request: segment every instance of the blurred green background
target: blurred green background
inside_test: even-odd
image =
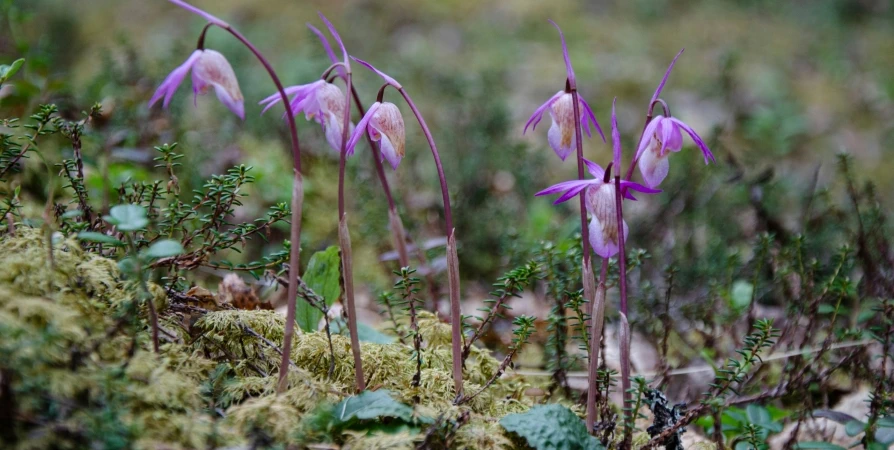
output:
[[[547,117],[535,131],[522,136],[524,122],[535,108],[565,84],[559,36],[546,19],[554,19],[565,31],[581,89],[607,133],[612,97],[618,97],[618,113],[627,159],[641,130],[647,101],[675,53],[686,47],[663,93],[675,116],[695,127],[717,155],[717,165],[705,166],[687,138],[684,151],[673,157],[663,193],[628,207],[633,246],[645,247],[661,262],[684,258],[710,267],[714,257],[738,246],[748,252],[757,232],[797,233],[808,223],[811,193],[829,187],[835,179],[834,153],[850,151],[862,176],[875,181],[884,202],[892,202],[891,142],[894,127],[894,7],[885,0],[739,1],[537,1],[409,0],[369,1],[197,0],[193,3],[235,25],[266,54],[287,85],[308,83],[330,64],[305,22],[321,27],[316,11],[326,14],[339,30],[350,52],[400,79],[423,112],[440,147],[454,205],[463,277],[488,283],[536,241],[571,237],[578,228],[576,202],[556,207],[533,193],[577,174],[572,158],[562,164],[546,143]],[[0,117],[29,114],[41,103],[57,102],[63,115],[74,119],[95,102],[102,102],[106,116],[85,138],[85,162],[95,199],[106,189],[97,173],[101,154],[111,154],[109,173],[114,186],[126,179],[164,178],[163,169],[152,168],[153,146],[178,141],[187,156],[181,180],[185,193],[209,176],[238,163],[252,164],[257,181],[237,219],[254,219],[275,201],[288,201],[290,177],[287,133],[276,111],[261,117],[257,101],[273,92],[272,83],[248,51],[223,31],[211,29],[205,45],[223,53],[232,62],[246,100],[246,121],[239,121],[212,97],[200,97],[194,107],[189,87],[181,86],[168,112],[145,106],[156,86],[194,50],[203,20],[163,0],[0,0],[0,63],[26,57],[25,69],[0,94]],[[386,205],[364,143],[349,163],[349,206],[359,277],[368,284],[390,284],[375,259],[389,248]],[[408,231],[418,242],[443,234],[440,196],[430,153],[407,108],[403,108],[408,130],[407,157],[396,172],[387,168]],[[298,119],[308,183],[303,245],[314,251],[336,242],[337,155],[329,149],[317,125]],[[40,165],[33,162],[17,180],[38,211],[46,189]],[[357,65],[355,80],[364,103],[372,103],[381,80]],[[585,142],[586,157],[605,163],[610,159],[610,145],[593,138]],[[271,250],[288,232],[283,228],[267,247],[253,246],[246,252],[252,257]],[[58,160],[67,151],[60,143]]]

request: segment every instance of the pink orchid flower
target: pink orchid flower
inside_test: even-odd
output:
[[[395,171],[405,154],[405,125],[400,110],[395,104],[388,102],[377,102],[372,105],[358,124],[347,144],[347,154],[351,156],[363,132],[367,132],[372,140],[380,142],[380,148],[383,159],[387,159]]]
[[[312,83],[284,88],[290,99],[289,106],[295,116],[303,112],[308,121],[312,120],[320,124],[331,148],[337,152],[341,151],[342,122],[344,115],[345,95],[337,86],[324,80],[318,80]],[[278,92],[258,102],[264,106],[263,113],[281,101],[281,97]],[[349,123],[349,133],[354,131],[354,123]]]
[[[659,115],[652,119],[644,131],[633,161],[638,161],[638,165],[646,185],[653,188],[659,185],[667,176],[669,169],[668,155],[672,152],[679,152],[682,147],[682,130],[687,133],[701,150],[706,164],[716,161],[714,156],[702,139],[692,128],[676,118]],[[650,108],[658,101],[660,94],[668,79],[677,60],[685,49],[681,49],[670,64],[654,93],[651,99]]]
[[[244,120],[244,100],[234,72],[231,66],[223,55],[217,51],[197,48],[185,62],[171,72],[157,89],[149,102],[150,107],[163,98],[163,107],[167,108],[175,92],[186,76],[192,70],[193,95],[206,94],[209,88],[213,88],[219,100],[228,108],[240,118]]]
[[[671,117],[665,117],[659,114],[649,123],[644,132],[635,157],[646,185],[653,188],[658,186],[667,176],[669,169],[668,155],[672,152],[679,152],[682,148],[682,130],[688,134],[703,154],[705,165],[715,161],[714,156],[702,139],[693,129],[678,119]]]
[[[538,108],[526,123],[523,133],[524,135],[529,127],[533,130],[542,119],[544,113],[548,110],[553,123],[548,131],[548,142],[559,157],[564,161],[576,148],[576,132],[574,116],[574,103],[572,94],[570,90],[574,84],[574,74],[563,33],[556,23],[550,20],[559,32],[561,39],[568,80],[568,89],[558,92]],[[601,128],[597,121],[591,108],[581,95],[577,95],[579,99],[580,124],[588,137],[592,137],[589,124],[591,121],[604,141],[605,137]]]
[[[596,163],[585,159],[585,164],[589,172],[595,178],[584,180],[573,180],[559,183],[537,193],[536,196],[551,195],[564,192],[553,204],[562,203],[576,196],[585,190],[586,207],[591,216],[589,227],[590,231],[590,244],[598,255],[605,258],[615,255],[618,251],[618,237],[620,233],[618,227],[615,206],[615,186],[608,172]],[[633,190],[649,194],[654,194],[662,191],[650,188],[634,182],[621,180],[622,195],[627,199],[637,200],[629,191]],[[626,222],[623,227],[625,241],[627,233],[627,227]]]

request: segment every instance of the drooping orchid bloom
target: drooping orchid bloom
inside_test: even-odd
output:
[[[659,115],[651,120],[644,131],[633,161],[637,162],[646,185],[653,188],[659,185],[667,176],[669,169],[668,157],[670,152],[679,152],[682,147],[682,136],[681,129],[687,133],[702,151],[706,164],[716,161],[713,154],[698,134],[690,127],[676,118]],[[677,60],[685,50],[681,49],[670,64],[654,93],[650,102],[650,116],[652,107],[659,101],[660,94],[668,79]],[[666,108],[665,113],[670,115]]]
[[[714,156],[700,136],[690,127],[678,119],[671,117],[665,117],[659,114],[649,123],[644,132],[635,157],[646,185],[652,188],[657,187],[667,176],[669,169],[668,155],[672,152],[679,152],[682,148],[682,130],[688,134],[703,154],[705,165],[715,161]]]
[[[308,121],[312,120],[320,124],[325,134],[328,143],[333,150],[340,152],[341,148],[342,124],[346,99],[343,91],[333,84],[321,79],[308,84],[287,87],[284,92],[291,97],[289,107],[295,116],[303,112]],[[265,106],[262,113],[281,101],[281,97],[279,93],[272,94],[258,103]],[[349,133],[353,132],[354,126],[353,121],[349,126]]]
[[[536,196],[551,195],[564,192],[553,204],[562,203],[578,195],[585,190],[586,207],[591,216],[589,224],[589,237],[590,243],[596,253],[603,258],[608,258],[618,253],[620,232],[615,209],[615,184],[610,178],[610,173],[594,162],[584,159],[585,163],[589,172],[594,178],[585,180],[573,180],[559,183],[537,193]],[[629,192],[633,190],[649,194],[654,194],[662,191],[647,187],[635,182],[621,180],[621,190],[624,197],[631,200],[637,199]],[[623,227],[625,241],[627,234],[627,227],[626,222]]]
[[[288,87],[284,91],[291,97],[289,107],[295,116],[304,111],[306,120],[312,120],[320,124],[325,134],[327,141],[332,149],[340,153],[342,149],[343,124],[345,120],[345,108],[347,104],[345,95],[337,86],[323,79],[307,84]],[[350,71],[349,58],[343,42],[332,24],[322,14],[318,13],[342,51],[343,60],[337,68],[339,75]],[[281,96],[276,93],[262,100],[259,104],[266,105],[264,111],[281,101]],[[323,41],[324,47],[329,55],[334,59],[334,54],[328,43],[318,29],[307,24]],[[354,123],[349,121],[348,130],[349,136],[355,129]],[[324,76],[329,74],[328,69]]]
[[[196,49],[185,62],[171,72],[158,88],[150,100],[149,105],[150,107],[163,98],[163,107],[167,108],[175,92],[188,73],[192,70],[192,79],[194,96],[207,93],[209,88],[213,88],[219,100],[228,108],[241,119],[244,119],[244,100],[234,72],[231,66],[223,55],[217,51],[205,49]]]
[[[388,102],[377,102],[372,105],[358,124],[347,144],[347,154],[352,155],[355,147],[364,132],[368,132],[370,138],[374,141],[379,141],[382,159],[387,159],[395,171],[405,154],[405,125],[400,110],[395,104]]]
[[[571,90],[576,89],[574,74],[563,33],[556,23],[550,20],[559,32],[561,40],[568,79],[565,90],[559,91],[537,109],[526,123],[523,133],[524,134],[530,126],[533,131],[541,120],[548,108],[553,123],[548,131],[548,140],[550,145],[563,162],[577,147],[574,114],[574,102]],[[604,141],[605,137],[601,128],[597,121],[591,108],[582,96],[578,95],[579,100],[580,124],[588,137],[592,137],[589,124],[591,121]]]

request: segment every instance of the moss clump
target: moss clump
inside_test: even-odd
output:
[[[46,241],[38,230],[20,227],[17,236],[0,238],[0,364],[0,440],[9,448],[86,447],[123,448],[201,448],[253,444],[306,444],[303,439],[338,442],[345,448],[413,448],[425,439],[427,424],[423,423],[386,433],[355,429],[319,430],[302,434],[322,405],[333,405],[353,393],[353,368],[349,338],[333,335],[334,365],[330,372],[331,353],[325,333],[300,334],[294,337],[289,388],[282,396],[275,393],[284,325],[284,316],[271,311],[222,309],[197,315],[180,313],[169,307],[163,288],[150,284],[150,291],[159,307],[162,343],[160,354],[152,353],[144,304],[139,304],[136,286],[122,279],[115,262],[83,250],[75,239],[57,239],[53,246],[53,265],[49,265]],[[370,389],[389,389],[400,402],[415,406],[416,415],[442,419],[439,424],[464,423],[451,432],[451,448],[511,448],[497,421],[504,414],[527,410],[533,402],[522,394],[530,385],[519,376],[504,376],[466,405],[454,406],[449,327],[427,312],[419,315],[419,328],[424,340],[421,386],[412,388],[415,365],[409,345],[362,343]],[[485,350],[474,348],[464,371],[467,392],[476,392],[494,375],[499,363]]]

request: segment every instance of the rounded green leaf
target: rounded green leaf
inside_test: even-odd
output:
[[[107,245],[116,246],[122,246],[125,244],[123,242],[112,236],[97,232],[84,231],[77,234],[77,238],[82,241],[93,242]]]
[[[510,414],[502,418],[499,423],[506,430],[519,436],[525,440],[529,446],[537,450],[570,450],[574,449],[589,450],[600,450],[604,448],[596,438],[588,434],[586,426],[581,419],[566,407],[558,404],[550,404],[543,406],[536,406],[524,413],[518,413]]]
[[[180,242],[172,240],[162,240],[153,244],[145,251],[144,255],[149,258],[160,258],[176,256],[184,253],[184,250]]]
[[[136,205],[115,205],[110,210],[110,214],[104,217],[106,221],[116,225],[119,230],[124,231],[135,231],[143,229],[147,226],[149,222],[146,216],[146,210],[142,206]]]
[[[771,419],[769,411],[763,407],[759,405],[755,404],[749,404],[746,408],[746,413],[748,417],[750,423],[758,425],[764,426],[771,423]]]

